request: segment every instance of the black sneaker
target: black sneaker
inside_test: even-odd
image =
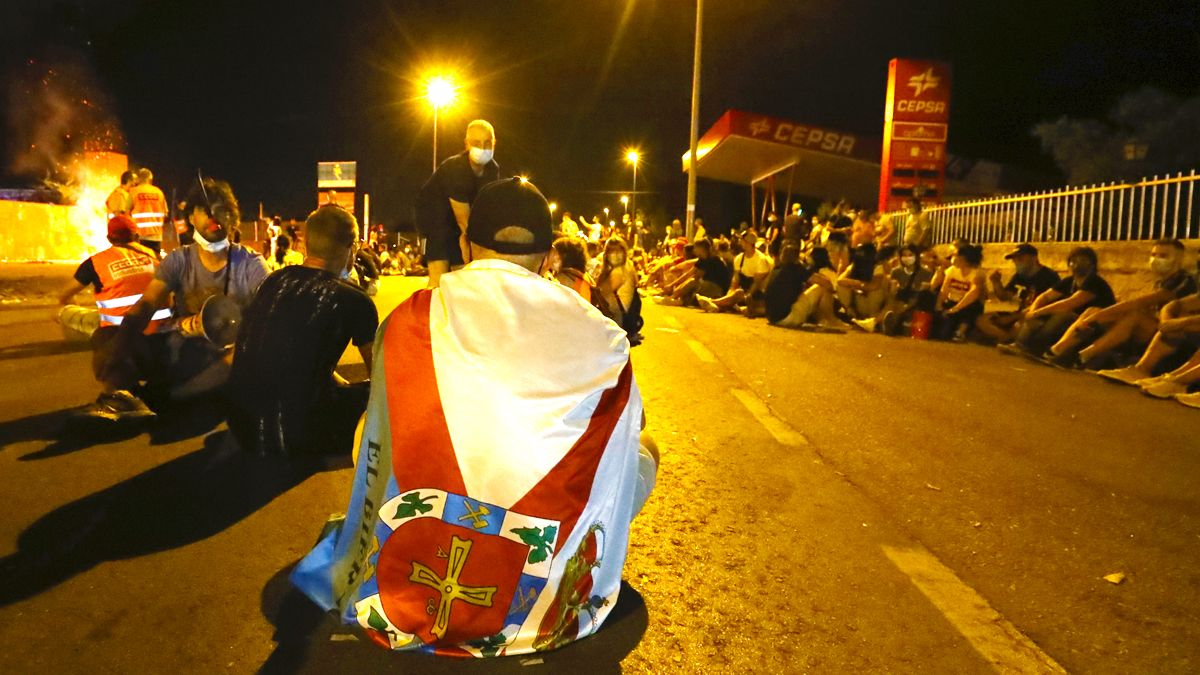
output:
[[[898,313],[892,310],[887,310],[882,317],[883,334],[891,336],[897,334],[897,327],[900,317]]]
[[[111,394],[102,393],[95,402],[85,409],[84,414],[90,417],[115,422],[150,419],[156,417],[156,413],[149,408],[145,403],[128,391],[124,390],[119,390]]]
[[[1068,352],[1060,355],[1056,355],[1052,352],[1048,350],[1043,357],[1049,364],[1057,368],[1065,370],[1081,370],[1083,365],[1077,352]]]

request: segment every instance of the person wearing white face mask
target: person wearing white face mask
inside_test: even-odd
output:
[[[1085,311],[1046,355],[1056,366],[1079,368],[1129,343],[1139,352],[1149,344],[1159,329],[1159,312],[1166,304],[1197,292],[1197,283],[1194,277],[1183,269],[1184,246],[1178,239],[1162,239],[1152,246],[1149,267],[1157,279],[1151,291],[1104,308]]]
[[[268,272],[265,260],[250,248],[229,242],[230,231],[239,223],[240,213],[234,193],[226,182],[202,178],[188,196],[185,212],[195,230],[194,243],[178,248],[166,256],[133,308],[125,314],[119,330],[102,345],[97,345],[93,370],[104,391],[93,405],[84,412],[87,416],[112,422],[151,418],[156,414],[134,392],[144,380],[146,390],[174,400],[208,392],[224,384],[232,355],[231,342],[205,333],[204,322],[200,321],[201,310],[211,298],[219,304],[244,310]],[[174,294],[174,329],[146,336],[143,331],[156,312],[165,306]],[[238,319],[233,317],[224,323],[233,326]]]
[[[417,228],[425,238],[425,251],[429,273],[429,288],[437,287],[442,274],[461,267],[464,263],[460,242],[464,242],[472,203],[482,186],[499,179],[499,166],[493,159],[496,140],[494,128],[489,122],[478,118],[467,125],[464,143],[464,151],[445,160],[420,189],[416,200],[415,219]]]
[[[1003,283],[1000,269],[994,269],[988,277],[993,295],[997,300],[1004,302],[1017,301],[1019,307],[1014,311],[996,311],[986,313],[977,320],[975,326],[979,332],[1001,344],[1011,343],[1017,336],[1026,311],[1040,294],[1051,289],[1062,280],[1057,273],[1040,263],[1038,249],[1029,243],[1022,243],[1004,257],[1014,263],[1014,273],[1007,283]]]

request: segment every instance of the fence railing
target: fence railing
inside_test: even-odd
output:
[[[933,243],[944,243],[962,238],[974,243],[1057,241],[1102,241],[1151,240],[1168,237],[1183,239],[1200,237],[1200,206],[1197,202],[1197,183],[1200,179],[1194,168],[1188,173],[1149,178],[1135,183],[1112,183],[965,201],[926,207],[925,212],[932,227]],[[907,211],[888,213],[902,237]]]

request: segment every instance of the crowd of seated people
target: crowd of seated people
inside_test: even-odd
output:
[[[1005,256],[1012,270],[983,270],[983,247],[961,239],[944,246],[930,246],[930,231],[918,204],[912,206],[901,237],[888,219],[839,204],[806,222],[796,206],[781,224],[769,218],[757,229],[744,224],[730,236],[670,241],[638,267],[643,291],[657,303],[766,318],[771,325],[820,332],[860,331],[959,342],[987,344],[1059,368],[1091,371],[1111,381],[1137,386],[1146,394],[1200,407],[1200,300],[1195,269],[1185,268],[1185,247],[1179,240],[1165,239],[1150,245],[1150,271],[1156,281],[1143,291],[1119,300],[1101,273],[1097,251],[1084,245],[1071,250],[1061,273],[1042,263],[1035,245],[1020,243]]]

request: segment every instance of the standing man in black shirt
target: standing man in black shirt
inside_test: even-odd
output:
[[[464,265],[460,243],[465,236],[471,205],[481,187],[499,178],[499,168],[493,157],[496,139],[493,125],[479,118],[469,123],[466,130],[464,151],[445,160],[421,188],[417,198],[415,215],[417,228],[426,239],[425,252],[429,274],[429,288],[438,286],[441,275]]]
[[[338,205],[325,205],[313,212],[304,223],[308,254],[303,264],[284,267],[266,278],[255,295],[239,333],[228,390],[230,429],[242,450],[262,454],[279,454],[291,456],[350,453],[356,423],[365,410],[369,388],[363,385],[349,385],[333,370],[349,343],[354,343],[370,372],[374,337],[379,321],[374,303],[358,288],[341,279],[355,259],[358,226],[354,216]]]

